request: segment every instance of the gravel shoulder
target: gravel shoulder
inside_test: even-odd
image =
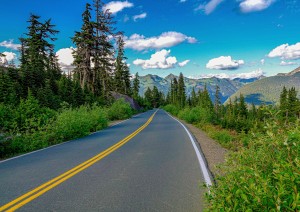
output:
[[[218,173],[216,167],[220,164],[225,162],[225,157],[228,151],[228,150],[224,148],[218,143],[214,140],[209,137],[206,133],[195,126],[186,122],[182,120],[180,120],[189,130],[195,137],[200,146],[203,153],[207,161],[209,168],[214,177]]]

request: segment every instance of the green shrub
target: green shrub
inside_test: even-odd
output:
[[[0,104],[0,133],[2,132],[6,132],[12,129],[12,121],[14,117],[13,116],[13,111],[12,107],[8,105]]]
[[[102,108],[95,106],[91,108],[87,106],[81,106],[80,108],[74,109],[66,109],[59,113],[55,121],[50,126],[52,132],[52,136],[51,140],[58,139],[58,141],[63,141],[76,138],[82,137],[88,135],[90,132],[102,129],[108,126],[108,121],[105,113]]]
[[[175,116],[177,116],[179,112],[179,108],[176,106],[172,104],[169,104],[165,106],[164,105],[163,109],[171,114]]]
[[[196,107],[192,108],[185,108],[178,113],[178,117],[188,122],[189,123],[209,123],[212,119],[212,115],[210,111],[204,108],[200,107]]]
[[[121,120],[129,118],[132,116],[133,112],[132,108],[131,108],[129,103],[125,102],[126,101],[122,98],[114,102],[111,106],[107,111],[107,113],[109,120]]]
[[[3,158],[35,150],[42,148],[65,141],[85,136],[92,132],[100,130],[108,126],[108,118],[112,120],[131,118],[133,111],[128,103],[127,103],[122,99],[115,101],[110,108],[103,108],[95,105],[91,106],[82,106],[78,108],[71,108],[66,104],[57,112],[48,108],[40,107],[39,102],[30,95],[27,100],[21,100],[21,104],[16,107],[8,106],[0,104],[0,158]]]
[[[266,134],[261,134],[253,137],[252,141],[248,143],[247,148],[243,148],[229,155],[225,165],[221,168],[224,175],[217,178],[217,185],[211,188],[211,192],[208,196],[210,203],[209,210],[216,211],[300,211],[300,163],[299,159],[300,151],[300,126],[293,127],[285,132],[274,123],[266,126],[267,130]]]
[[[13,118],[11,121],[11,129],[14,129],[15,131],[22,132],[26,132],[38,130],[39,128],[44,126],[47,125],[50,120],[55,117],[56,113],[55,111],[45,107],[41,107],[39,104],[38,100],[37,100],[32,96],[30,94],[26,100],[21,100],[20,103],[13,112]]]

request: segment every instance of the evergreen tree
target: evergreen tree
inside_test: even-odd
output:
[[[72,39],[75,44],[77,48],[73,50],[75,51],[73,53],[74,59],[74,63],[76,67],[74,71],[75,73],[75,77],[80,83],[82,90],[86,87],[90,90],[94,89],[91,81],[92,75],[91,64],[93,47],[94,43],[94,31],[93,24],[91,21],[91,5],[87,2],[85,9],[85,10],[82,15],[82,19],[83,23],[80,32],[75,32],[75,36]]]
[[[157,87],[155,85],[152,90],[152,95],[151,95],[152,97],[151,102],[153,107],[155,108],[159,107],[160,103],[160,94]]]
[[[80,32],[75,32],[75,36],[72,38],[77,48],[73,53],[75,58],[74,63],[76,67],[75,72],[75,78],[80,81],[81,88],[97,96],[101,96],[106,99],[109,97],[109,92],[113,90],[113,80],[112,80],[114,68],[113,69],[114,51],[110,37],[116,35],[114,32],[115,28],[113,27],[114,21],[109,10],[104,10],[103,3],[99,0],[94,0],[95,16],[96,16],[94,22],[91,15],[92,7],[90,4],[86,4],[86,8],[82,16],[83,23]],[[127,88],[126,94],[131,92]],[[126,81],[126,86],[128,85],[128,81]]]
[[[239,102],[238,106],[239,116],[243,118],[247,118],[248,113],[247,106],[245,102],[244,96],[241,94],[240,95]]]
[[[190,103],[191,101],[191,106],[195,107],[197,104],[198,103],[196,94],[194,86],[191,93]]]
[[[150,107],[152,106],[152,92],[150,88],[148,87],[145,93],[144,92],[144,97],[146,105]]]
[[[184,78],[182,73],[180,73],[178,81],[178,92],[177,96],[179,107],[182,108],[185,106],[186,100],[185,86],[184,82]]]
[[[60,75],[60,71],[54,52],[54,45],[51,43],[57,39],[52,36],[57,35],[58,31],[54,29],[55,25],[51,24],[51,19],[41,22],[39,16],[31,14],[29,21],[28,31],[25,38],[20,38],[21,43],[21,47],[20,51],[21,55],[20,61],[22,66],[20,66],[23,80],[24,94],[26,97],[28,88],[32,91],[33,95],[37,94],[38,89],[41,89],[45,87],[46,80],[50,79],[54,80],[59,79]]]
[[[294,117],[296,117],[298,115],[299,109],[299,101],[297,97],[297,92],[295,88],[296,87],[292,87],[288,92],[288,106],[289,116]]]
[[[282,115],[288,117],[288,92],[285,86],[284,86],[282,91],[280,95],[280,104],[279,109],[280,107],[281,113]]]
[[[215,113],[217,117],[218,120],[220,118],[221,106],[220,90],[220,89],[218,85],[216,85],[215,97],[214,102],[214,107]]]
[[[210,97],[209,93],[207,89],[207,87],[205,84],[204,89],[202,93],[200,93],[200,106],[209,110],[210,111],[214,110],[213,109],[213,104]]]
[[[113,19],[112,14],[108,9],[104,10],[103,4],[101,0],[94,0],[94,4],[96,16],[96,20],[94,23],[95,32],[94,49],[94,60],[93,79],[95,86],[98,81],[97,88],[97,92],[102,96],[107,99],[109,96],[109,92],[113,90],[113,82],[112,78],[114,69],[114,50],[113,45],[111,42],[111,37],[115,37],[119,33],[115,33],[115,22]]]
[[[171,93],[172,103],[178,105],[178,82],[176,78],[174,78],[173,81],[171,89]]]
[[[135,78],[133,80],[133,90],[132,88],[133,92],[133,97],[134,99],[138,99],[139,95],[139,92],[140,84],[138,72],[135,74]]]
[[[130,74],[128,66],[125,61],[127,59],[124,54],[124,47],[125,43],[121,34],[117,38],[118,52],[116,60],[115,71],[115,76],[114,81],[115,79],[115,91],[126,95],[130,95],[131,94],[130,79]]]

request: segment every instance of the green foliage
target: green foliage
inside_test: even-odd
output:
[[[211,188],[211,192],[208,196],[210,203],[209,210],[216,211],[296,211],[300,210],[300,199],[299,195],[300,181],[300,164],[299,160],[300,148],[299,142],[300,138],[300,125],[298,124],[284,131],[279,127],[278,122],[272,120],[266,124],[266,134],[254,134],[248,146],[230,155],[227,159],[226,163],[222,168],[224,175],[217,178],[217,184]]]
[[[207,108],[203,108],[199,106],[198,107],[190,108],[187,107],[182,110],[178,113],[178,117],[188,122],[189,123],[210,123],[212,120],[212,113]]]
[[[180,109],[176,106],[172,104],[169,104],[165,106],[164,105],[163,109],[173,115],[176,116],[178,115]]]
[[[114,102],[108,110],[107,113],[109,119],[112,120],[119,120],[126,119],[132,116],[133,114],[132,108],[130,107],[129,103],[125,102],[125,100],[121,98]]]
[[[73,108],[64,101],[62,108],[57,112],[48,108],[40,107],[37,100],[32,96],[30,94],[27,100],[22,100],[19,106],[15,108],[11,106],[0,104],[0,158],[3,158],[35,150],[65,141],[85,136],[92,132],[100,130],[108,126],[108,120],[125,119],[131,117],[133,112],[129,104],[122,99],[120,99],[113,103],[111,107],[105,108],[94,105],[90,106],[82,106],[78,108]]]
[[[107,127],[108,123],[104,109],[100,107],[95,106],[91,107],[86,106],[82,106],[75,109],[66,109],[59,113],[55,121],[51,124],[50,131],[54,138],[63,141],[81,137],[88,135],[91,132],[103,129],[103,128]]]
[[[10,122],[11,127],[8,129],[17,132],[30,132],[38,129],[41,127],[45,126],[51,118],[53,118],[56,114],[56,112],[48,108],[40,106],[38,100],[36,99],[32,96],[30,91],[29,90],[28,98],[25,100],[21,100],[20,104],[13,110],[12,111],[13,117],[11,121]]]

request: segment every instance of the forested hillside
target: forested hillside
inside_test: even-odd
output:
[[[138,73],[131,87],[130,74],[125,55],[123,34],[115,30],[115,22],[109,10],[103,10],[103,3],[99,0],[94,0],[93,5],[87,3],[82,16],[82,27],[74,33],[72,40],[76,47],[73,53],[75,70],[71,73],[66,74],[60,67],[54,50],[55,46],[56,36],[59,32],[51,19],[45,19],[32,13],[27,21],[28,25],[26,31],[20,39],[21,45],[20,50],[20,64],[16,65],[13,61],[9,63],[5,60],[0,60],[0,158],[7,157],[12,155],[30,151],[71,139],[86,135],[92,131],[98,130],[107,126],[110,120],[129,118],[134,112],[127,103],[122,100],[115,101],[114,97],[125,95],[133,98],[144,106],[144,99],[138,96],[139,86]]]
[[[300,72],[299,68],[287,74],[280,74],[262,79],[246,85],[242,87],[234,94],[230,97],[232,101],[242,93],[245,97],[245,101],[249,104],[255,103],[255,105],[266,104],[279,104],[279,99],[280,93],[285,85],[288,89],[295,87],[298,91],[300,88]],[[227,103],[230,101],[228,99]],[[298,93],[298,97],[300,97],[299,95]]]

